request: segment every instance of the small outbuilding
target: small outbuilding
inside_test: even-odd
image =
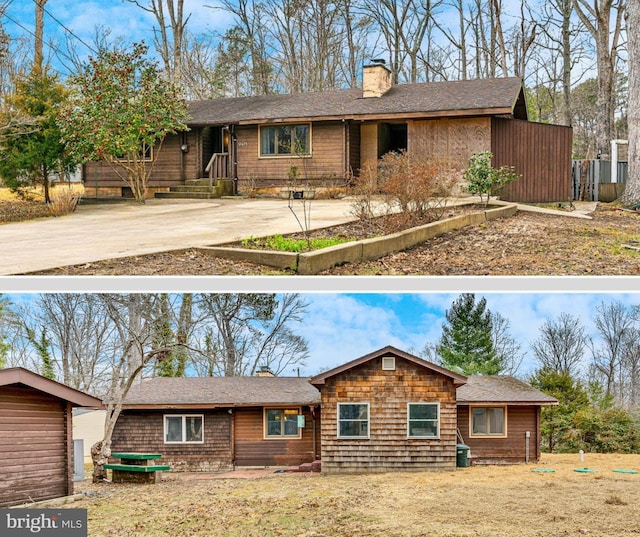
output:
[[[102,400],[22,368],[0,369],[0,508],[13,505],[65,496],[73,493],[73,452],[72,407],[101,407]]]

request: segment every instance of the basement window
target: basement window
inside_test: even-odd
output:
[[[338,438],[369,438],[369,403],[337,403],[338,421]]]
[[[204,415],[164,415],[164,441],[166,444],[179,443],[204,443],[204,438],[203,428],[204,422]]]
[[[506,407],[472,407],[470,410],[470,428],[471,436],[487,437],[491,436],[498,437],[506,437],[506,416],[507,414]]]

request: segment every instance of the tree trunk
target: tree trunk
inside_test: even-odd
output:
[[[622,203],[626,205],[633,205],[640,204],[640,64],[640,2],[633,1],[628,3],[627,12],[627,23],[629,66],[629,75],[628,82],[629,92],[627,112],[628,116],[628,176],[624,192],[621,198]]]
[[[39,73],[43,72],[44,57],[43,50],[43,43],[44,9],[45,5],[48,0],[36,0],[35,3],[36,7],[35,18],[35,30],[34,34],[35,38],[34,51],[34,70]]]

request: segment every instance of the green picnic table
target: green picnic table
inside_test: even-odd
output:
[[[109,463],[104,465],[104,468],[112,470],[112,481],[116,483],[156,483],[160,481],[161,471],[170,471],[170,466],[154,463],[155,460],[162,458],[162,454],[154,453],[146,453],[131,452],[127,453],[112,453],[111,458],[120,459],[120,463]]]

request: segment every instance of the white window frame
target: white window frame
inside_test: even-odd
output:
[[[440,402],[411,402],[407,404],[407,438],[412,439],[440,439]],[[410,416],[410,410],[411,406],[417,406],[422,405],[436,406],[437,414],[437,418],[434,420],[420,420],[416,419],[412,420]],[[411,435],[411,430],[410,426],[412,421],[436,421],[436,435]]]
[[[507,438],[508,416],[508,405],[475,405],[469,407],[469,436],[475,438]],[[503,433],[474,433],[473,426],[473,409],[484,409],[499,408],[503,409]]]
[[[396,364],[395,357],[393,356],[383,356],[382,359],[382,370],[387,370],[391,371],[396,369]],[[386,367],[385,365],[385,360],[387,363]]]
[[[268,440],[277,440],[300,439],[302,438],[302,428],[297,426],[297,435],[268,435],[268,427],[267,412],[271,410],[293,410],[297,411],[297,416],[303,415],[301,407],[265,407],[263,410],[263,439]],[[297,417],[296,419],[296,427],[297,425]]]
[[[203,444],[205,436],[205,420],[203,414],[165,414],[163,417],[163,439],[165,444]],[[186,441],[186,418],[200,418],[202,421],[202,432],[201,434],[202,440],[192,441]],[[179,441],[167,441],[167,418],[181,418],[181,433],[182,439]]]
[[[258,155],[259,159],[271,159],[294,158],[310,158],[312,155],[312,123],[302,122],[304,123],[294,123],[272,124],[260,125],[258,129]],[[289,127],[294,128],[300,126],[306,126],[308,130],[308,142],[307,151],[303,154],[294,152],[279,154],[277,151],[277,141],[276,144],[276,153],[272,154],[263,154],[262,149],[262,133],[263,129]]]
[[[370,438],[370,404],[367,402],[344,402],[340,403],[337,403],[337,412],[336,416],[337,432],[337,438],[342,439],[357,439],[364,440]],[[344,406],[351,405],[365,405],[367,408],[367,436],[356,436],[340,435],[340,425],[341,421],[366,421],[364,420],[340,420],[340,409],[344,404]]]

